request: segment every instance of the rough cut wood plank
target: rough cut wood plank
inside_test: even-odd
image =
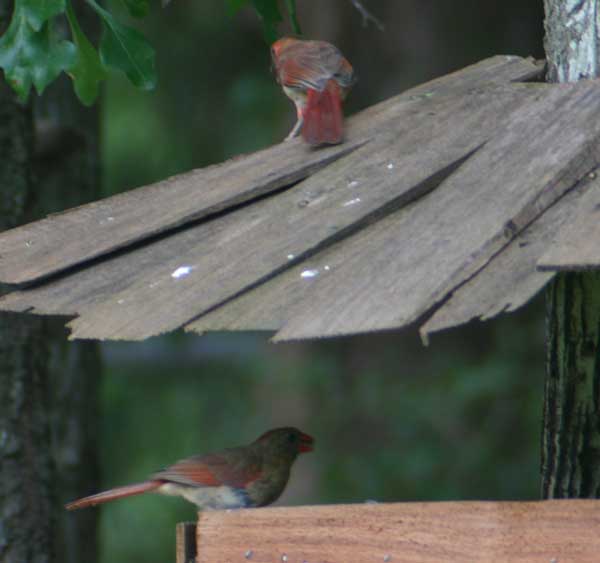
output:
[[[600,192],[600,181],[591,180],[568,193],[514,239],[477,275],[459,288],[449,298],[419,330],[425,341],[428,334],[464,324],[475,318],[487,320],[499,314],[516,310],[535,296],[555,274],[536,270],[537,261],[555,237],[558,229],[572,221],[584,193],[591,191]],[[277,331],[298,314],[309,306],[312,298],[313,278],[302,278],[302,272],[313,272],[318,276],[326,276],[337,263],[343,263],[346,251],[354,243],[353,239],[348,239],[323,251],[291,269],[201,317],[187,326],[186,330],[199,333],[227,330],[254,330]]]
[[[176,563],[196,563],[197,548],[196,535],[196,524],[193,522],[185,522],[176,524]]]
[[[555,240],[547,246],[548,250],[539,260],[538,266],[541,271],[587,270],[600,268],[600,189],[591,186],[582,198],[575,216],[568,224],[557,226],[555,233]],[[594,182],[595,187],[599,182]]]
[[[361,138],[323,151],[309,151],[297,140],[216,165],[175,176],[166,180],[51,216],[40,221],[8,231],[0,236],[0,280],[6,283],[19,284],[31,282],[162,232],[240,204],[298,181],[355,149],[365,141]]]
[[[539,258],[552,243],[558,230],[565,226],[577,221],[577,209],[584,205],[586,200],[593,199],[600,202],[600,180],[590,180],[570,192],[521,233],[487,265],[485,269],[454,292],[451,296],[419,330],[425,342],[429,334],[466,323],[475,318],[487,320],[501,313],[514,311],[528,302],[553,278],[555,272],[541,272],[535,269]]]
[[[395,97],[389,99],[364,110],[361,114],[363,117],[371,119],[388,110],[390,106],[396,106],[400,102],[411,100],[417,100],[423,97],[450,95],[455,95],[461,92],[467,93],[472,92],[474,88],[505,85],[509,83],[523,82],[544,81],[546,65],[544,61],[536,61],[530,58],[526,59],[510,55],[497,55],[412,88]],[[350,126],[354,120],[349,120]]]
[[[141,240],[244,202],[292,183],[307,176],[360,145],[378,121],[385,120],[385,113],[391,109],[396,110],[421,95],[439,95],[469,90],[476,86],[539,78],[544,66],[517,57],[497,56],[452,74],[427,83],[371,108],[349,121],[348,142],[340,146],[314,151],[307,149],[300,140],[282,144],[214,166],[179,175],[161,182],[83,206],[7,232],[0,236],[0,282],[19,284],[37,280]]]
[[[0,301],[1,309],[22,310],[33,307],[36,312],[81,314],[72,324],[74,337],[141,339],[182,325],[196,315],[299,260],[302,255],[363,225],[378,215],[398,208],[436,186],[436,176],[480,146],[507,111],[546,90],[549,86],[537,85],[533,87],[518,86],[478,90],[472,94],[453,97],[426,97],[419,101],[420,110],[388,122],[385,134],[292,189],[221,218],[181,232],[150,245],[39,288],[12,293]]]
[[[477,275],[459,288],[449,298],[420,329],[422,337],[426,342],[428,334],[464,324],[475,318],[486,320],[504,312],[514,311],[529,301],[555,274],[536,270],[536,262],[552,240],[558,228],[572,219],[581,194],[581,190],[573,190],[512,241]],[[345,247],[353,244],[353,240],[349,239],[322,252],[293,268],[203,316],[187,326],[186,330],[199,333],[227,330],[254,330],[277,331],[300,312],[310,306],[314,279],[302,278],[302,272],[315,272],[317,276],[327,276],[333,267],[344,262]]]
[[[228,563],[238,561],[261,563],[417,563],[598,563],[600,550],[600,500],[554,500],[535,502],[456,502],[321,506],[206,512],[200,513],[197,532],[199,550],[197,563]]]
[[[213,331],[277,331],[301,309],[305,300],[310,300],[312,284],[316,276],[325,275],[330,269],[331,258],[341,246],[348,244],[348,238],[340,243],[327,248],[316,255],[291,268],[201,316],[183,327],[186,331],[201,334]]]
[[[489,142],[439,187],[436,191],[423,199],[414,213],[401,212],[356,235],[354,245],[342,263],[331,268],[329,274],[316,280],[310,304],[276,335],[275,340],[290,340],[396,328],[414,323],[478,271],[517,234],[600,163],[600,122],[594,116],[600,112],[600,83],[591,82],[553,86],[551,91],[507,116],[504,125]]]

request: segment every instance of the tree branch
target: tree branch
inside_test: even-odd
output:
[[[371,21],[380,31],[384,31],[385,28],[383,23],[363,6],[361,0],[350,0],[353,6],[358,10],[362,17],[362,22],[364,27],[368,26]]]

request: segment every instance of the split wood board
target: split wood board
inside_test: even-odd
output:
[[[430,191],[464,159],[486,141],[500,119],[527,100],[535,100],[551,88],[543,85],[515,85],[474,91],[456,96],[429,96],[419,100],[419,110],[388,117],[386,132],[351,154],[338,160],[292,189],[131,251],[37,288],[13,293],[1,301],[0,306],[14,310],[34,307],[34,311],[44,313],[71,313],[80,315],[70,324],[74,337],[140,339],[177,328],[201,313],[284,270],[303,258],[354,232]],[[351,185],[357,181],[367,184],[368,191],[362,198],[353,197]]]
[[[388,111],[408,110],[421,96],[444,95],[468,90],[478,86],[539,79],[543,72],[543,65],[517,57],[497,56],[413,89],[368,109],[349,121],[347,142],[342,145],[314,151],[305,146],[300,139],[285,143],[217,165],[175,176],[163,181],[50,216],[43,220],[5,232],[0,237],[0,283],[23,284],[36,281],[141,241],[253,200],[301,180],[358,147],[370,137],[377,126],[384,122]]]
[[[265,150],[202,169],[195,170],[152,184],[50,216],[43,220],[11,230],[0,236],[0,281],[12,284],[30,283],[189,223],[213,215],[294,183],[355,149],[365,141],[362,137],[357,143],[353,141],[318,152],[306,150],[298,140],[280,144]]]
[[[241,562],[262,563],[453,563],[473,562],[480,563],[598,563],[600,551],[600,500],[553,500],[536,502],[455,502],[346,505],[200,512],[197,531],[198,563],[230,563]]]
[[[573,220],[557,229],[556,239],[553,244],[548,246],[546,253],[541,257],[538,263],[539,269],[545,271],[572,271],[600,269],[600,189],[590,189],[581,199]],[[598,174],[592,173],[593,178]]]
[[[536,265],[541,255],[549,248],[553,248],[553,242],[559,230],[578,221],[578,210],[591,199],[600,200],[600,182],[594,175],[568,193],[514,239],[502,251],[495,255],[485,269],[456,290],[444,304],[437,309],[433,315],[420,329],[421,336],[426,342],[429,334],[464,324],[473,319],[487,320],[501,313],[514,311],[528,302],[555,276],[554,272],[537,270]]]
[[[555,273],[536,270],[536,264],[539,258],[552,242],[558,229],[574,220],[580,202],[589,191],[600,193],[600,181],[590,180],[572,190],[520,233],[503,249],[493,257],[489,264],[478,274],[455,290],[420,329],[423,340],[427,342],[429,334],[467,323],[473,319],[488,320],[502,313],[515,311],[533,298],[553,277]],[[230,302],[210,312],[187,326],[185,330],[197,332],[253,330],[278,331],[301,310],[308,305],[303,301],[311,298],[311,278],[302,277],[302,272],[310,272],[316,275],[327,275],[333,265],[340,261],[339,253],[341,245],[337,245]]]

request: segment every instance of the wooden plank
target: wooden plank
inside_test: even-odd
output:
[[[282,328],[302,307],[304,302],[311,299],[312,280],[317,276],[325,274],[330,270],[332,261],[330,257],[341,246],[347,244],[347,239],[338,244],[331,246],[291,268],[213,309],[201,315],[184,327],[185,331],[200,334],[216,331],[262,331],[275,332]]]
[[[419,96],[443,95],[471,89],[476,86],[539,78],[543,69],[542,65],[516,57],[498,56],[413,89],[391,100],[381,103],[349,121],[348,140],[344,145],[313,151],[304,146],[300,140],[285,143],[217,165],[176,176],[161,182],[83,206],[7,232],[0,236],[0,281],[13,284],[30,283],[150,237],[248,201],[306,177],[359,146],[385,118],[386,111],[414,111],[410,105],[419,101]]]
[[[583,194],[600,189],[600,182],[590,180],[567,194],[516,237],[480,272],[456,290],[419,330],[425,342],[429,334],[466,323],[475,318],[487,320],[499,314],[516,310],[533,298],[555,274],[536,270],[536,263],[552,241],[557,230],[572,221]],[[353,239],[348,239],[323,251],[291,269],[201,317],[187,326],[186,330],[196,332],[254,330],[277,331],[309,305],[312,298],[313,279],[302,278],[301,273],[307,271],[326,276],[337,264],[344,262],[346,253],[354,243]]]
[[[185,522],[176,524],[176,563],[196,563],[197,550],[196,531],[196,522]]]
[[[579,206],[573,219],[566,224],[557,226],[555,233],[555,238],[538,262],[538,268],[543,271],[576,271],[596,269],[600,268],[600,190],[596,187],[598,183],[596,180],[581,199]],[[598,172],[593,172],[592,177],[596,176]]]
[[[544,81],[546,65],[544,61],[536,61],[530,58],[526,59],[510,55],[497,55],[481,61],[414,87],[397,96],[368,108],[360,114],[366,118],[374,118],[388,110],[390,106],[396,106],[401,102],[417,100],[433,96],[455,95],[461,92],[466,93],[471,92],[474,88],[505,85],[509,83]],[[350,123],[352,127],[352,119]]]
[[[166,180],[51,216],[43,220],[8,231],[0,236],[0,281],[11,284],[30,283],[139,241],[243,203],[298,181],[354,150],[365,141],[361,139],[319,151],[309,151],[297,140],[216,165],[175,176]]]
[[[346,236],[376,219],[399,208],[434,188],[453,167],[484,142],[499,120],[511,109],[547,90],[549,86],[537,85],[533,87],[516,86],[483,90],[456,97],[424,98],[421,112],[388,123],[386,133],[290,190],[214,221],[184,231],[148,246],[98,265],[89,271],[80,272],[41,288],[14,293],[0,301],[0,307],[11,310],[33,306],[37,312],[77,313],[81,316],[70,323],[74,337],[140,339],[179,327],[201,312],[288,267],[305,255]],[[62,299],[61,311],[55,305]]]
[[[553,277],[553,273],[536,271],[536,262],[552,240],[557,229],[572,219],[582,190],[573,190],[521,233],[496,255],[484,269],[456,290],[420,329],[422,339],[426,342],[429,334],[466,323],[475,318],[487,320],[503,312],[514,311],[529,301]],[[300,277],[303,271],[314,272],[318,275],[327,276],[331,269],[344,262],[346,253],[355,242],[351,239],[325,250],[294,268],[276,277],[201,317],[187,326],[186,330],[199,333],[228,330],[256,330],[277,331],[308,307],[312,298],[313,280]]]
[[[414,323],[487,264],[489,260],[522,230],[600,163],[600,122],[593,117],[600,111],[600,89],[597,82],[553,86],[551,91],[505,117],[505,124],[488,143],[451,176],[432,194],[420,201],[414,213],[401,212],[385,219],[355,236],[354,249],[350,248],[341,263],[331,266],[330,272],[315,281],[310,303],[276,335],[275,340],[291,340],[397,328]]]
[[[554,277],[554,272],[543,272],[536,270],[536,264],[541,256],[552,243],[557,231],[576,220],[576,211],[592,193],[596,199],[600,201],[600,180],[590,179],[576,189],[570,192],[510,242],[508,246],[492,259],[485,269],[455,291],[451,296],[420,329],[421,336],[426,342],[429,334],[467,323],[473,319],[488,320],[502,313],[515,311],[535,296]]]
[[[344,505],[204,512],[200,513],[197,532],[199,549],[198,563],[229,563],[235,561],[262,563],[452,563],[466,562],[491,563],[497,562],[526,563],[598,563],[600,550],[600,500],[552,500],[536,502],[457,502]]]

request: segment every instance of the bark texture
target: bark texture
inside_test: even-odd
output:
[[[68,344],[61,324],[53,320],[22,315],[2,314],[0,318],[0,563],[54,562],[69,563],[94,562],[96,558],[96,511],[91,511],[80,518],[67,517],[62,503],[96,488],[98,477],[95,448],[96,438],[96,389],[100,372],[100,363],[97,345],[92,343]],[[42,98],[32,97],[27,105],[20,104],[0,76],[0,231],[51,213],[98,197],[97,116],[95,111],[82,109],[66,79],[52,86]],[[12,1],[0,0],[1,21],[5,23],[12,10]],[[88,13],[82,12],[84,26]]]
[[[548,77],[550,82],[572,82],[588,78],[593,78],[599,76],[600,54],[600,43],[599,39],[600,29],[600,0],[545,0],[545,47],[548,64]]]
[[[600,497],[600,370],[598,348],[600,337],[600,274],[590,272],[558,274],[547,293],[547,375],[545,393],[542,445],[542,494],[544,498]],[[548,80],[563,82],[597,77],[599,73],[600,49],[599,32],[600,0],[545,0],[546,17],[545,24],[546,33],[545,44],[548,62]]]
[[[600,335],[600,273],[562,273],[549,288],[547,296],[547,374],[544,409],[544,427],[542,457],[542,493],[545,498],[595,498],[600,496],[600,364],[598,356],[598,343]]]
[[[50,445],[49,408],[46,367],[48,355],[42,320],[7,314],[0,316],[0,561],[4,563],[19,561],[51,561],[53,556],[52,537],[54,526],[51,491],[54,477]],[[3,81],[0,86],[0,152],[3,156],[0,166],[0,229],[14,227],[23,220],[32,194],[33,122],[30,108],[19,106]]]

